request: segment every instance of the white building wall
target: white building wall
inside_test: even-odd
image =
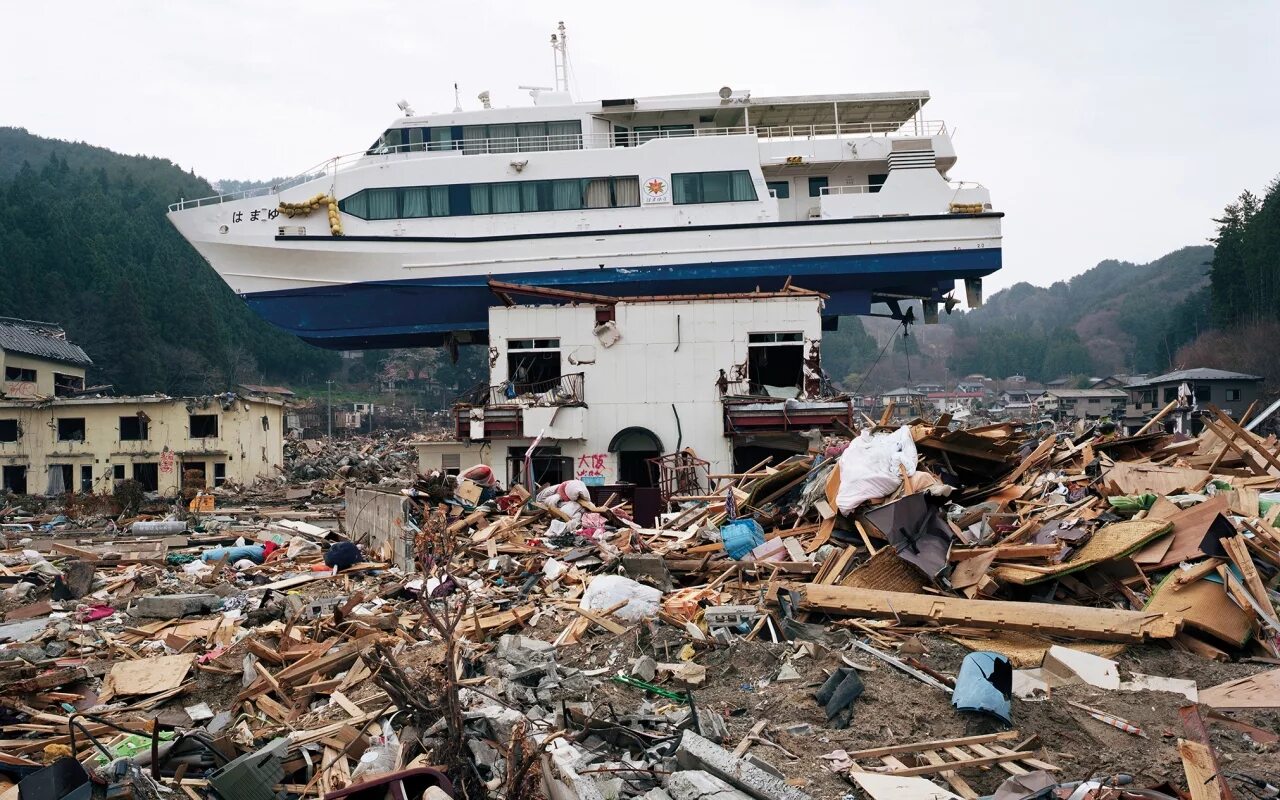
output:
[[[558,444],[563,455],[574,457],[578,475],[589,474],[611,484],[618,479],[618,456],[607,449],[616,433],[631,426],[649,429],[660,439],[665,453],[688,447],[712,464],[712,472],[726,472],[732,469],[732,442],[724,435],[723,408],[716,383],[721,368],[731,375],[733,366],[747,362],[749,333],[801,332],[806,341],[821,340],[821,300],[813,297],[783,297],[760,299],[617,304],[615,322],[621,339],[606,349],[594,335],[596,312],[595,306],[535,306],[497,307],[490,309],[490,341],[498,356],[490,374],[493,385],[507,381],[507,343],[509,339],[560,338],[561,374],[583,372],[586,409],[561,408],[554,427],[560,428],[559,415],[581,415],[582,439],[552,439],[553,427],[543,440],[544,445]],[[506,447],[526,447],[532,439],[495,441],[493,461],[505,460]]]

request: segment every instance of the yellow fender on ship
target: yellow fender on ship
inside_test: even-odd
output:
[[[332,195],[321,193],[307,200],[295,203],[281,202],[278,210],[290,218],[297,216],[306,216],[323,205],[327,205],[328,220],[332,236],[342,236],[343,232],[336,198]]]

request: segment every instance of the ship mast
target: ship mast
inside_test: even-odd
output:
[[[567,36],[564,22],[560,21],[558,27],[558,33],[551,34],[555,72],[555,91],[569,92],[568,75]]]

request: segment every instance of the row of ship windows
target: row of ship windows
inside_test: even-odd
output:
[[[368,151],[367,155],[421,151],[460,151],[464,154],[531,152],[554,150],[574,150],[583,148],[581,120],[554,121],[458,126],[404,127],[387,129]],[[613,144],[618,147],[637,146],[656,138],[679,138],[696,135],[693,124],[637,126],[631,129],[619,126],[613,126]]]
[[[338,201],[340,210],[353,216],[371,220],[634,207],[639,205],[639,180],[637,176],[612,176],[608,177],[410,187],[364,189]],[[756,193],[748,170],[678,174],[672,176],[672,197],[676,204],[708,203],[757,200]]]
[[[429,150],[434,151],[460,150],[465,154],[547,151],[581,149],[581,120],[481,125],[389,128],[369,150],[368,154]]]

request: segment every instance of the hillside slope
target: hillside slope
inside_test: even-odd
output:
[[[277,381],[319,379],[337,364],[337,355],[314,348],[265,324],[252,314],[165,219],[167,205],[178,198],[212,195],[208,183],[164,159],[122,155],[89,145],[41,138],[16,128],[0,129],[0,315],[60,322],[94,360],[90,383],[112,383],[125,392],[163,391],[174,394],[222,389],[241,381]]]

